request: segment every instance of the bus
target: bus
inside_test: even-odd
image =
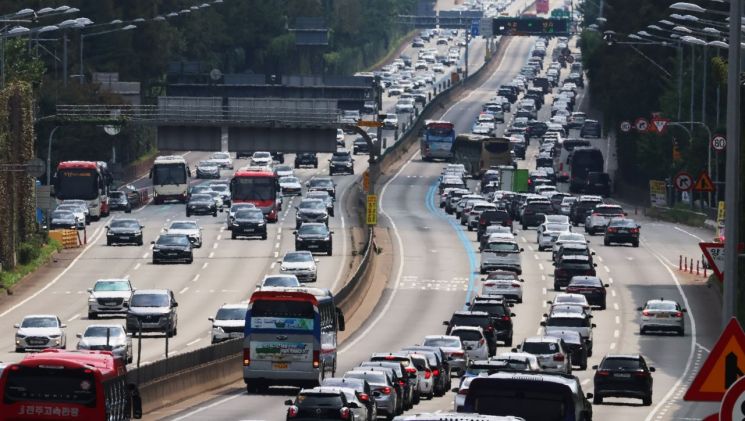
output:
[[[430,161],[434,159],[441,159],[450,160],[453,156],[453,143],[455,139],[455,132],[453,123],[446,121],[427,120],[420,140],[420,150],[423,161]]]
[[[256,207],[261,209],[269,222],[277,222],[281,204],[278,194],[279,187],[278,178],[274,172],[264,167],[246,167],[235,172],[230,184],[230,189],[232,196],[232,203],[253,203]]]
[[[139,419],[142,415],[141,399],[135,385],[127,383],[125,360],[116,357],[109,351],[69,351],[53,349],[48,349],[38,353],[27,355],[19,362],[7,365],[0,376],[0,390],[3,396],[0,402],[0,421],[47,420],[122,420]]]
[[[549,0],[536,0],[535,5],[536,13],[539,14],[548,14],[549,12]]]
[[[482,135],[470,134],[461,134],[457,136],[453,145],[453,160],[457,163],[463,164],[472,177],[479,178],[487,170],[491,168],[495,168],[501,165],[507,165],[514,166],[513,160],[511,154],[511,146],[509,138],[499,138]]]
[[[299,287],[292,288],[274,287],[263,287],[252,294],[249,300],[244,332],[243,359],[243,375],[248,393],[259,392],[272,385],[283,385],[307,387],[318,386],[325,377],[334,377],[337,366],[337,332],[346,329],[343,313],[335,304],[333,295],[326,289]]]
[[[169,200],[176,200],[186,204],[188,193],[188,179],[191,175],[189,167],[184,157],[177,155],[173,156],[160,156],[156,158],[150,171],[149,177],[152,181],[153,189],[153,195],[155,204],[161,204]]]
[[[575,147],[567,159],[569,170],[569,193],[581,193],[585,185],[590,172],[604,172],[604,159],[602,153],[599,149],[590,147]]]
[[[86,200],[90,217],[96,220],[109,215],[109,205],[108,192],[112,181],[108,171],[104,172],[103,167],[94,161],[64,161],[59,163],[53,181],[54,195],[59,203],[65,200]]]

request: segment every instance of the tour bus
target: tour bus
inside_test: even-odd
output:
[[[135,385],[127,383],[125,360],[114,357],[111,351],[69,351],[54,349],[48,349],[38,353],[26,355],[20,362],[7,365],[0,375],[0,390],[3,397],[0,401],[0,421],[45,420],[123,420],[138,419],[142,417],[141,399]]]
[[[249,300],[244,333],[243,368],[244,382],[249,393],[262,391],[269,386],[284,385],[307,387],[318,386],[325,377],[334,377],[337,365],[337,333],[345,329],[344,317],[340,309],[336,307],[333,296],[329,290],[325,289],[298,287],[293,288],[277,287],[263,287],[252,294]]]
[[[514,165],[511,154],[510,148],[511,146],[509,138],[499,138],[473,134],[459,134],[456,138],[453,147],[453,160],[464,165],[467,171],[473,178],[478,178],[487,170],[491,168],[495,168],[501,165]]]
[[[232,203],[253,203],[256,207],[261,209],[269,222],[277,222],[281,204],[278,194],[278,178],[276,174],[269,169],[262,167],[247,167],[236,171],[232,179],[230,185],[230,189],[232,196]]]
[[[590,147],[576,147],[570,154],[567,160],[569,168],[569,189],[570,193],[581,193],[583,190],[590,172],[604,172],[604,159],[602,153],[599,149]]]
[[[54,193],[58,203],[67,200],[86,200],[90,217],[96,220],[109,215],[109,208],[108,193],[111,181],[108,171],[103,172],[104,167],[94,161],[65,161],[58,164],[53,183]]]
[[[156,158],[150,171],[149,177],[152,181],[153,189],[153,196],[155,204],[160,204],[170,200],[176,200],[186,204],[188,192],[188,179],[191,175],[188,165],[184,157],[177,155],[173,156],[160,156]]]
[[[450,160],[453,155],[453,143],[455,139],[455,132],[453,123],[446,121],[427,120],[420,140],[420,150],[423,161],[430,161],[434,159],[441,159]]]

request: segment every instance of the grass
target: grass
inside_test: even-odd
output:
[[[144,162],[157,156],[159,152],[158,148],[153,148],[153,149],[147,152],[132,162],[128,164],[133,166]]]
[[[391,47],[387,53],[375,63],[369,66],[362,71],[366,72],[371,72],[378,69],[384,65],[393,58],[402,44],[409,42],[409,38],[417,31],[412,31],[403,35],[390,44]]]
[[[42,246],[39,256],[28,263],[24,265],[19,265],[9,271],[4,271],[0,272],[0,289],[9,289],[18,282],[25,276],[35,271],[40,267],[50,261],[53,255],[62,249],[62,244],[54,240],[50,239],[46,244]]]
[[[693,211],[686,207],[681,206],[677,206],[672,208],[659,208],[653,207],[647,209],[646,215],[650,217],[674,223],[679,223],[691,226],[700,227],[704,226],[704,223],[706,219],[706,215],[702,213]]]

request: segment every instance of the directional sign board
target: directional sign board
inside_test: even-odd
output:
[[[569,34],[570,19],[556,18],[521,17],[499,17],[493,19],[493,35],[556,35]]]
[[[471,25],[470,32],[473,37],[479,36],[480,32],[479,30],[480,28],[480,20],[472,20]]]
[[[622,132],[627,133],[631,130],[632,126],[630,122],[628,121],[622,121],[620,125],[620,128]]]
[[[381,122],[383,121],[362,120],[358,120],[357,122],[357,126],[362,127],[383,127],[384,123]]]
[[[712,181],[710,177],[706,171],[702,171],[695,182],[693,188],[694,191],[703,192],[713,192],[715,189]]]
[[[715,135],[711,140],[711,148],[718,152],[724,151],[726,147],[727,141],[725,137],[721,135]]]
[[[684,396],[685,401],[708,401],[717,402],[721,401],[728,389],[742,376],[745,369],[745,334],[736,318],[732,318],[714,346]]]
[[[638,132],[646,132],[648,129],[648,123],[646,119],[642,118],[637,118],[635,121],[634,126]]]
[[[728,389],[722,401],[718,420],[723,421],[740,421],[745,419],[745,378],[740,378]]]
[[[724,261],[724,243],[702,242],[699,245],[708,263],[720,281],[723,281]]]
[[[369,194],[367,196],[366,220],[367,225],[377,225],[377,195]]]
[[[671,121],[668,119],[656,117],[651,120],[651,128],[656,132],[659,134],[663,134],[666,132],[668,124]]]
[[[689,191],[693,186],[693,177],[689,173],[685,172],[680,172],[674,177],[674,182],[675,188],[679,191]]]

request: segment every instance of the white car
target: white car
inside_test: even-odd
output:
[[[685,314],[687,310],[679,305],[676,301],[661,299],[653,299],[647,301],[644,307],[639,307],[637,310],[641,312],[640,317],[640,334],[643,335],[649,331],[674,331],[682,337],[685,333]]]
[[[341,129],[337,129],[337,131],[336,140],[337,144],[344,145],[345,141],[345,135],[343,130]]]
[[[132,338],[131,334],[127,334],[123,325],[119,324],[96,324],[87,326],[86,330],[81,334],[77,334],[79,341],[76,347],[79,350],[108,350],[112,352],[114,356],[122,359],[127,363],[133,362],[132,342]]]
[[[461,412],[465,403],[465,399],[469,389],[471,381],[479,376],[472,376],[470,377],[464,377],[462,378],[457,392],[454,396],[454,412]]]
[[[570,222],[569,217],[566,215],[544,215],[544,222],[550,223],[569,224]]]
[[[557,252],[559,251],[559,249],[563,244],[571,242],[577,243],[588,244],[588,242],[583,234],[575,233],[566,233],[560,234],[554,242],[552,248],[552,260],[555,260]]]
[[[557,192],[556,186],[550,185],[540,185],[535,187],[534,192],[535,190],[535,194],[539,194],[543,196],[548,196],[548,193],[553,192]]]
[[[396,113],[412,113],[414,110],[414,100],[411,98],[402,98],[395,104],[395,109]]]
[[[523,292],[521,283],[525,280],[519,277],[513,272],[509,271],[497,270],[489,273],[482,281],[481,295],[499,295],[504,296],[505,300],[512,301],[519,303],[523,303]]]
[[[606,204],[600,204],[594,207],[592,211],[585,219],[585,231],[591,235],[593,235],[599,232],[604,232],[606,227],[612,218],[623,218],[626,214],[621,206]]]
[[[274,167],[274,171],[277,176],[277,177],[281,178],[282,177],[294,176],[294,170],[292,166],[288,165],[281,164]]]
[[[476,122],[473,126],[471,132],[475,134],[488,136],[493,134],[494,128],[493,124],[482,122]]]
[[[218,163],[221,168],[232,169],[234,168],[232,159],[230,153],[226,152],[216,152],[211,155],[209,159],[214,162]]]
[[[391,85],[388,89],[388,96],[397,96],[401,95],[404,91],[402,87],[399,85]]]
[[[287,274],[279,274],[275,275],[266,275],[260,284],[257,288],[266,287],[300,287],[301,285],[298,279],[295,275]]]
[[[209,185],[211,190],[215,191],[219,193],[224,205],[230,206],[232,202],[232,194],[228,185],[221,183],[214,183]]]
[[[251,165],[256,166],[260,166],[264,167],[271,166],[273,160],[270,152],[262,151],[257,151],[252,154],[251,159]]]
[[[208,319],[212,324],[212,344],[235,338],[243,338],[244,334],[245,322],[248,304],[242,303],[240,304],[224,304],[218,311],[215,317],[211,317]]]
[[[505,352],[496,355],[490,359],[490,361],[497,362],[503,362],[506,367],[511,370],[521,370],[529,372],[536,372],[541,371],[540,365],[535,355],[524,352]]]
[[[241,210],[252,209],[256,208],[255,204],[251,203],[237,203],[232,205],[227,213],[226,220],[227,225],[228,229],[231,229],[233,220],[237,211]]]
[[[388,113],[383,121],[384,127],[390,129],[396,129],[398,126],[398,118],[396,114],[392,113]]]
[[[489,350],[482,328],[477,326],[456,326],[451,329],[450,335],[459,337],[468,359],[473,360],[486,360],[489,356]]]
[[[432,66],[432,70],[437,73],[444,73],[445,69],[444,65],[441,63],[437,63]]]
[[[571,225],[567,223],[558,223],[544,222],[539,228],[537,232],[537,236],[538,250],[541,251],[548,249],[552,249],[554,244],[561,234],[571,233]]]
[[[451,373],[458,373],[457,375],[463,375],[466,369],[469,360],[462,345],[460,338],[456,336],[446,335],[429,335],[424,338],[423,346],[428,346],[440,348],[448,360],[451,369]]]
[[[550,336],[536,336],[526,338],[518,348],[522,352],[526,352],[535,355],[543,371],[564,373],[565,374],[571,374],[572,370],[571,363],[568,350],[564,349],[563,342],[560,338]]]
[[[202,228],[198,225],[196,221],[186,220],[181,221],[172,221],[164,231],[169,234],[186,234],[193,247],[198,248],[202,247]]]
[[[64,331],[66,327],[56,315],[30,315],[23,318],[21,323],[13,325],[16,329],[15,340],[15,352],[23,352],[29,349],[34,349],[39,350],[47,348],[55,348],[66,349],[66,335]]]
[[[302,193],[302,185],[300,181],[297,177],[291,176],[284,177],[280,177],[278,182],[280,187],[280,191],[283,196],[300,196]]]
[[[572,293],[557,293],[553,300],[546,302],[553,307],[563,305],[571,305],[580,306],[584,309],[587,314],[592,314],[592,308],[584,295],[580,294]]]
[[[101,279],[97,280],[92,288],[86,289],[89,294],[88,303],[88,319],[91,320],[97,318],[99,314],[125,314],[128,310],[128,304],[133,292],[133,288],[129,279],[123,278],[121,279]]]
[[[280,273],[285,274],[290,274],[296,276],[300,282],[316,282],[317,278],[317,268],[316,264],[319,260],[313,257],[312,252],[305,250],[307,251],[299,251],[287,252],[282,259],[277,262],[280,263]]]

